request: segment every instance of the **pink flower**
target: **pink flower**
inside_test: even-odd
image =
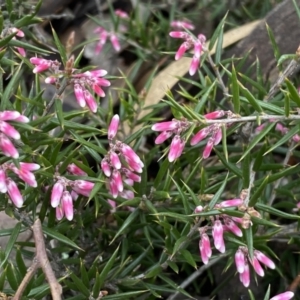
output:
[[[129,15],[127,14],[128,13],[120,9],[116,9],[115,12],[116,15],[121,18],[125,19],[129,18]]]
[[[109,190],[114,199],[119,196],[128,199],[134,198],[134,194],[130,191],[124,189],[124,183],[132,186],[134,182],[141,182],[141,177],[134,172],[140,173],[142,172],[144,165],[143,163],[135,151],[128,145],[120,141],[114,139],[117,133],[119,122],[119,116],[115,115],[112,119],[108,128],[108,137],[110,141],[109,145],[110,149],[101,162],[101,168],[104,173],[108,178],[108,182]]]
[[[200,237],[199,245],[200,255],[203,263],[206,264],[208,263],[210,256],[211,258],[212,252],[210,244],[210,241],[208,236],[206,233],[202,233],[204,234],[201,234],[201,239]]]
[[[73,200],[69,192],[68,191],[64,191],[62,197],[61,202],[61,206],[65,216],[70,221],[72,220],[74,215],[73,204]]]
[[[195,27],[191,22],[187,20],[183,21],[177,20],[175,20],[170,23],[171,27],[179,29],[183,29],[194,30],[195,28]]]
[[[17,37],[21,37],[21,38],[25,36],[23,31],[17,28],[13,27],[10,31],[13,33],[17,33],[16,34]],[[26,53],[24,49],[20,47],[13,47],[16,48],[20,55],[24,57],[26,56]],[[13,39],[16,39],[14,36]]]
[[[197,38],[193,36],[186,32],[180,31],[174,31],[169,33],[170,36],[174,38],[181,38],[185,40],[181,45],[178,50],[175,56],[175,60],[179,59],[183,56],[185,52],[193,47],[194,49],[194,53],[190,67],[189,72],[191,76],[195,74],[199,66],[200,62],[201,54],[204,52],[205,48],[206,37],[202,34],[199,34]]]
[[[282,293],[275,296],[270,299],[271,300],[289,300],[293,298],[294,294],[293,292],[289,291]]]
[[[245,262],[244,270],[243,272],[239,274],[239,278],[242,283],[245,287],[249,287],[250,283],[250,272],[249,265],[246,259]]]
[[[240,273],[240,274],[244,273],[246,261],[246,258],[244,252],[240,249],[239,248],[235,254],[235,262],[238,273]]]
[[[85,172],[76,165],[73,162],[71,165],[70,163],[67,167],[68,172],[72,174],[72,175],[81,176],[87,176],[87,173]]]
[[[168,156],[168,158],[169,162],[173,162],[175,160],[179,157],[180,157],[183,151],[185,145],[185,141],[182,139],[181,139],[179,135],[175,135],[172,141],[170,146],[170,150]]]
[[[219,203],[218,204],[219,206],[223,208],[232,207],[237,207],[243,204],[243,201],[240,199],[229,199],[231,200],[226,200]]]
[[[11,178],[7,178],[6,181],[6,183],[7,191],[11,200],[14,204],[15,206],[19,208],[22,207],[24,201],[19,189],[18,188],[16,184]]]
[[[116,52],[119,52],[121,49],[118,36],[117,36],[116,32],[112,31],[110,32],[105,29],[102,27],[97,27],[94,31],[94,32],[99,34],[99,40],[96,46],[95,50],[96,54],[98,54],[102,51],[103,47],[106,43],[107,41],[108,36],[109,38],[111,43]],[[125,29],[123,26],[123,30],[120,29],[119,31],[123,31]]]
[[[216,220],[214,223],[212,233],[213,238],[215,247],[218,250],[222,253],[226,252],[225,251],[225,245],[223,237],[223,226],[220,220]]]
[[[108,128],[108,139],[111,140],[116,136],[119,124],[119,115],[114,115],[112,119]]]

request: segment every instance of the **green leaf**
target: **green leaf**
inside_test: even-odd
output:
[[[267,23],[266,22],[266,27],[269,37],[269,38],[271,42],[274,53],[274,54],[276,61],[278,61],[280,57],[280,53],[277,43],[276,43],[274,35],[271,28],[269,27]]]
[[[163,181],[163,180],[166,176],[170,167],[170,163],[169,163],[168,159],[165,159],[162,164],[161,164],[157,175],[154,181],[153,186],[157,189],[159,186]]]
[[[234,112],[238,114],[240,111],[240,100],[239,89],[239,85],[238,83],[236,71],[234,66],[232,63],[232,72],[231,76],[232,92],[233,102]]]
[[[88,298],[90,295],[89,289],[84,285],[83,281],[79,278],[72,272],[71,271],[70,275],[69,275],[75,284],[76,285],[76,289],[79,291]]]
[[[208,48],[210,52],[213,48],[217,40],[222,32],[224,28],[225,21],[227,17],[228,12],[227,14],[226,12],[226,14],[221,21],[215,31],[210,39],[209,47]]]
[[[178,213],[168,212],[160,212],[152,215],[159,216],[170,217],[176,219],[177,221],[188,222],[192,221],[192,219],[188,216],[183,215]]]
[[[64,117],[63,112],[62,103],[61,99],[57,98],[55,100],[55,109],[59,123],[63,130],[64,130]]]
[[[300,216],[298,215],[285,213],[285,212],[278,210],[273,207],[260,203],[256,203],[255,207],[258,209],[274,215],[287,219],[298,220],[300,219]]]
[[[211,210],[212,210],[216,204],[217,202],[220,198],[224,190],[227,183],[227,181],[229,173],[227,173],[226,177],[224,179],[222,184],[219,189],[210,202],[208,206],[210,211]]]
[[[161,268],[160,264],[156,264],[154,265],[147,270],[144,278],[147,279],[145,278],[150,278],[155,277],[162,272],[162,266]]]
[[[296,106],[300,107],[300,96],[296,88],[292,82],[287,78],[286,77],[285,82],[291,97],[292,101],[293,101],[298,105]]]
[[[8,35],[4,38],[0,40],[0,48],[5,47],[3,46],[7,46],[9,41],[13,39],[12,38],[17,34],[15,33],[11,33],[13,34]]]
[[[4,1],[6,2],[6,9],[8,12],[10,16],[13,11],[13,4],[12,0],[8,0]]]
[[[43,0],[39,0],[38,3],[35,4],[33,13],[30,15],[26,15],[20,19],[15,22],[14,25],[17,28],[21,28],[21,27],[30,25],[34,23],[41,22],[44,20],[40,18],[34,18],[39,11],[42,4]]]
[[[285,116],[288,117],[289,117],[290,113],[290,98],[288,93],[286,92],[284,92],[284,102]]]
[[[248,249],[250,258],[253,259],[253,250],[254,252],[253,245],[253,239],[252,226],[250,226],[243,232],[245,232],[245,236]]]
[[[266,176],[263,181],[259,187],[255,192],[255,193],[252,194],[249,202],[249,206],[251,207],[255,205],[259,199],[259,198],[261,195],[265,190],[266,185],[270,182],[268,182],[269,180],[269,176]]]
[[[235,165],[237,164],[231,163],[232,162],[226,160],[226,157],[215,148],[214,150],[218,157],[222,163],[228,170],[232,172],[240,178],[242,178],[242,171]],[[224,139],[226,139],[225,137]]]
[[[244,96],[248,101],[248,102],[257,112],[262,113],[263,111],[259,103],[255,98],[250,91],[239,82],[239,83],[241,90],[241,91]]]
[[[177,265],[177,264],[172,261],[168,260],[167,263],[170,268],[177,274],[179,273],[179,269]]]
[[[283,54],[285,55],[281,55],[279,59],[278,58],[277,66],[280,66],[284,61],[289,60],[297,60],[298,58],[299,57],[295,54]]]
[[[135,220],[138,216],[140,212],[139,209],[136,209],[134,212],[130,213],[126,220],[123,223],[120,229],[119,229],[110,243],[110,245],[114,242],[119,235],[123,234],[123,233],[126,229],[130,228],[130,226]]]
[[[185,259],[187,263],[188,263],[193,267],[196,269],[197,269],[197,265],[191,253],[189,253],[191,252],[185,249],[181,249],[183,250],[180,250],[180,252]]]
[[[8,242],[5,249],[4,254],[5,254],[4,258],[1,263],[0,268],[1,269],[2,269],[5,263],[6,263],[13,248],[17,239],[21,229],[21,224],[20,222],[16,224],[12,232]]]
[[[65,236],[58,232],[50,228],[43,226],[43,232],[50,237],[59,241],[78,250],[83,251],[80,247],[79,247],[71,240]]]
[[[8,281],[10,286],[16,291],[20,283],[19,279],[18,281],[17,271],[12,263],[9,263],[7,267],[6,272],[7,281]]]
[[[275,125],[275,123],[270,123],[264,128],[263,129],[259,134],[254,137],[248,146],[246,150],[242,156],[237,163],[241,162],[250,152],[268,133],[268,132],[272,130]]]
[[[269,285],[265,295],[264,300],[269,300],[270,298],[270,285]]]
[[[171,177],[172,180],[176,186],[177,189],[179,193],[180,197],[181,198],[184,209],[185,214],[189,214],[190,210],[190,209],[187,197],[186,196],[183,192],[180,187],[175,180]]]
[[[276,143],[269,149],[264,153],[264,156],[271,152],[278,147],[290,140],[293,136],[299,132],[299,125],[296,125],[295,127],[290,130]]]
[[[62,60],[64,66],[65,64],[66,66],[67,58],[66,50],[65,48],[60,41],[59,38],[56,33],[53,27],[51,25],[52,33],[54,38],[54,42],[58,50]]]

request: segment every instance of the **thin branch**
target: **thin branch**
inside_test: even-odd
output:
[[[188,277],[188,278],[181,283],[179,287],[180,288],[184,289],[185,288],[190,284],[198,277],[201,275],[207,270],[222,259],[223,259],[225,255],[221,255],[214,259],[211,259],[207,264],[202,266]],[[177,292],[171,295],[166,299],[168,300],[174,300],[180,293],[178,290]]]
[[[13,299],[14,300],[21,300],[23,293],[29,282],[32,278],[38,269],[38,268],[42,268],[42,269],[49,284],[52,297],[53,300],[61,300],[62,287],[58,282],[53,271],[50,263],[47,256],[44,238],[42,228],[41,222],[38,218],[33,224],[32,229],[34,236],[36,248],[36,254],[34,258],[31,266],[28,270],[19,287]]]
[[[255,178],[256,173],[257,172],[253,171],[254,160],[253,160],[250,165],[250,175],[249,186],[248,186],[246,198],[244,200],[244,204],[247,208],[249,203],[251,193],[251,189],[253,186],[253,185]]]

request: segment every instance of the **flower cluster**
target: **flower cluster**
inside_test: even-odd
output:
[[[0,148],[4,155],[10,157],[17,159],[19,156],[19,154],[17,150],[10,139],[19,140],[20,140],[20,135],[18,131],[11,125],[6,121],[11,121],[25,123],[29,122],[29,119],[25,116],[16,111],[2,111],[4,112],[0,112]]]
[[[37,170],[41,167],[39,165],[34,163],[20,162],[18,167],[11,163],[6,163],[0,164],[0,192],[5,193],[7,192],[11,200],[15,206],[19,208],[23,206],[24,200],[16,183],[13,179],[8,176],[8,172],[9,170],[16,174],[19,178],[32,187],[37,187],[37,183],[34,174],[31,172]]]
[[[173,119],[172,121],[162,122],[154,124],[151,128],[154,131],[162,132],[156,137],[155,144],[161,144],[173,135],[174,135],[170,146],[170,150],[168,155],[168,159],[171,163],[176,159],[181,156],[186,142],[180,135],[186,131],[192,124],[192,123],[184,119],[180,120]],[[220,143],[222,139],[222,123],[216,123],[206,127],[202,129],[193,136],[190,143],[193,146],[197,144],[208,136],[210,136],[206,145],[204,149],[202,157],[205,159],[209,157],[214,146]],[[231,111],[218,110],[204,115],[203,117],[207,120],[211,120],[225,116],[230,118],[234,116]]]
[[[141,182],[141,177],[137,173],[142,173],[144,165],[140,158],[130,146],[122,142],[115,139],[117,133],[119,122],[119,116],[115,115],[112,119],[110,124],[108,128],[108,133],[109,145],[110,149],[101,162],[101,167],[103,172],[109,179],[108,183],[109,187],[110,193],[114,198],[120,196],[126,199],[132,199],[134,196],[133,192],[129,189],[124,189],[124,182],[128,187],[132,186],[136,182]]]
[[[181,31],[173,31],[169,33],[169,35],[174,38],[180,38],[185,40],[181,45],[178,50],[175,56],[175,60],[177,60],[181,58],[185,53],[185,52],[193,47],[194,48],[194,52],[191,64],[189,69],[189,73],[191,76],[195,74],[200,64],[200,59],[203,52],[206,51],[205,43],[206,41],[206,37],[202,34],[198,34],[197,38],[187,32]]]
[[[68,220],[72,220],[74,215],[73,201],[77,200],[78,196],[81,195],[87,197],[89,197],[92,190],[94,186],[94,183],[84,180],[76,180],[72,181],[63,176],[60,176],[56,171],[55,179],[56,181],[52,189],[51,194],[51,206],[56,209],[56,219],[61,220],[65,215]],[[75,164],[71,164],[67,166],[67,170],[71,175],[80,176],[86,176],[87,174],[77,166]]]
[[[104,28],[100,26],[95,28],[94,33],[97,33],[99,36],[99,40],[96,45],[95,50],[95,52],[97,55],[102,51],[103,47],[106,43],[108,38],[109,38],[112,45],[115,50],[115,51],[120,52],[121,48],[118,37],[116,31],[124,32],[128,30],[127,29],[124,25],[118,23],[118,28],[114,31],[109,31]],[[115,15],[120,18],[123,19],[127,19],[129,18],[128,14],[124,11],[123,11],[119,9],[115,11]]]
[[[239,237],[243,235],[241,230],[236,223],[241,224],[243,223],[243,219],[241,218],[225,215],[227,214],[221,214],[211,218],[212,227],[207,225],[199,229],[200,233],[199,249],[201,258],[204,264],[207,264],[212,253],[209,236],[206,232],[211,229],[213,239],[215,248],[220,252],[224,253],[226,249],[225,248],[224,238],[223,236],[225,231],[229,231]],[[230,207],[237,207],[243,205],[243,200],[238,198],[223,201],[215,206],[215,209],[218,209]],[[206,207],[197,206],[194,213],[200,213],[204,211]]]
[[[170,26],[176,29],[183,29],[194,30],[195,28],[195,26],[188,20],[175,20],[170,23]]]
[[[102,88],[110,86],[110,82],[102,77],[106,75],[107,71],[101,69],[88,71],[81,73],[75,73],[76,69],[72,69],[72,73],[69,77],[69,83],[74,85],[74,93],[77,101],[80,107],[84,107],[87,105],[90,110],[94,113],[98,112],[97,111],[97,103],[90,91],[90,89],[94,91],[99,97],[105,97],[105,93]],[[36,57],[31,57],[30,62],[36,66],[33,70],[33,73],[40,73],[49,70],[52,74],[45,79],[45,82],[49,84],[55,84],[60,77],[66,76],[66,72],[60,71],[60,63],[57,61],[48,60]]]
[[[181,134],[187,130],[190,126],[191,125],[188,121],[184,120],[179,120],[173,119],[172,121],[162,122],[154,124],[151,129],[154,131],[162,132],[156,137],[155,144],[160,144],[162,143],[173,135],[174,135],[170,146],[170,150],[168,155],[168,159],[171,163],[172,162],[179,157],[180,157],[183,151],[185,144],[185,140],[179,135]]]
[[[253,257],[253,259],[250,258],[249,252],[247,247],[241,246],[241,248],[240,246],[235,254],[235,262],[237,270],[239,274],[239,278],[242,283],[247,288],[250,284],[250,270],[248,261],[249,262],[250,262],[254,270],[259,276],[263,277],[264,275],[264,271],[260,263],[271,269],[275,269],[275,265],[274,262],[261,252],[257,250],[254,250]]]

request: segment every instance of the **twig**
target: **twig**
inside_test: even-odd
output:
[[[202,266],[188,277],[188,278],[181,283],[179,287],[180,288],[184,289],[185,288],[191,283],[199,276],[208,269],[219,261],[224,258],[224,255],[221,255],[214,259],[211,259],[207,264]],[[166,299],[168,300],[174,300],[180,293],[178,290],[177,292],[171,295]]]
[[[253,185],[255,178],[255,176],[256,172],[254,171],[253,170],[254,161],[252,161],[250,165],[250,175],[249,186],[248,186],[246,198],[244,200],[244,204],[247,208],[249,203],[251,193],[251,189]]]
[[[36,272],[40,266],[42,268],[50,287],[52,298],[54,300],[61,300],[62,287],[58,282],[53,271],[50,263],[47,256],[46,251],[41,222],[38,218],[34,223],[32,227],[33,232],[35,241],[36,249],[36,253],[32,263],[31,267],[29,267],[26,274],[17,290],[13,300],[21,300],[23,293],[29,282]]]
[[[271,207],[276,197],[276,190],[280,185],[284,177],[280,177],[275,183],[273,187],[271,196],[268,203]],[[293,141],[287,150],[287,152],[285,158],[283,162],[283,166],[286,166],[288,163],[292,154],[292,151],[295,145],[295,144]]]

